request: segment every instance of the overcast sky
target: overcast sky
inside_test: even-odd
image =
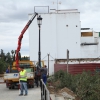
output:
[[[22,30],[26,24],[28,20],[28,14],[30,13],[34,13],[34,6],[49,6],[51,10],[52,9],[56,9],[57,7],[57,0],[0,0],[0,49],[3,49],[5,53],[10,52],[12,50],[16,50],[17,46],[17,44],[18,38]],[[89,28],[93,28],[95,32],[96,31],[99,32],[100,30],[100,0],[58,0],[58,9],[79,9],[77,10],[81,13],[80,14],[81,27]],[[22,41],[21,54],[24,55],[29,55],[29,43],[28,30],[27,30],[24,36]],[[43,7],[43,10],[41,11],[46,11]]]

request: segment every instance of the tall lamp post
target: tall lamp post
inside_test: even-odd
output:
[[[42,24],[42,19],[40,15],[39,15],[37,19],[37,21],[39,29],[39,45],[38,58],[38,64],[40,68],[41,66],[41,55],[40,42],[40,31],[41,27],[40,27]]]

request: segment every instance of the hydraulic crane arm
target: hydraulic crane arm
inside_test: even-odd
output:
[[[18,57],[19,53],[19,52],[21,48],[21,42],[24,34],[32,22],[36,16],[37,14],[38,16],[38,13],[34,13],[36,14],[31,17],[33,18],[31,18],[23,29],[18,39],[18,44],[16,52],[16,56],[15,57],[17,70],[19,70],[19,55]]]

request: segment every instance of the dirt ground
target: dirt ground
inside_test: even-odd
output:
[[[69,95],[71,96],[76,99],[73,100],[82,100],[78,98],[76,94],[72,93],[74,92],[72,91],[66,87],[65,87],[61,89],[55,89],[55,87],[53,86],[48,86],[48,91],[49,89],[50,94],[55,94],[56,96],[65,96],[61,94],[65,94],[65,92],[67,97]],[[66,97],[64,97],[64,98],[65,98]],[[68,94],[68,95],[67,95],[67,94]]]

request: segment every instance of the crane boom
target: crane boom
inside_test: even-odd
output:
[[[24,34],[32,22],[36,16],[37,15],[39,14],[37,13],[34,14],[36,15],[33,15],[31,19],[28,21],[26,25],[21,32],[21,33],[18,39],[18,46],[17,47],[15,59],[16,63],[17,70],[19,70],[19,55],[18,57],[19,53],[19,52],[21,48],[21,42]]]

